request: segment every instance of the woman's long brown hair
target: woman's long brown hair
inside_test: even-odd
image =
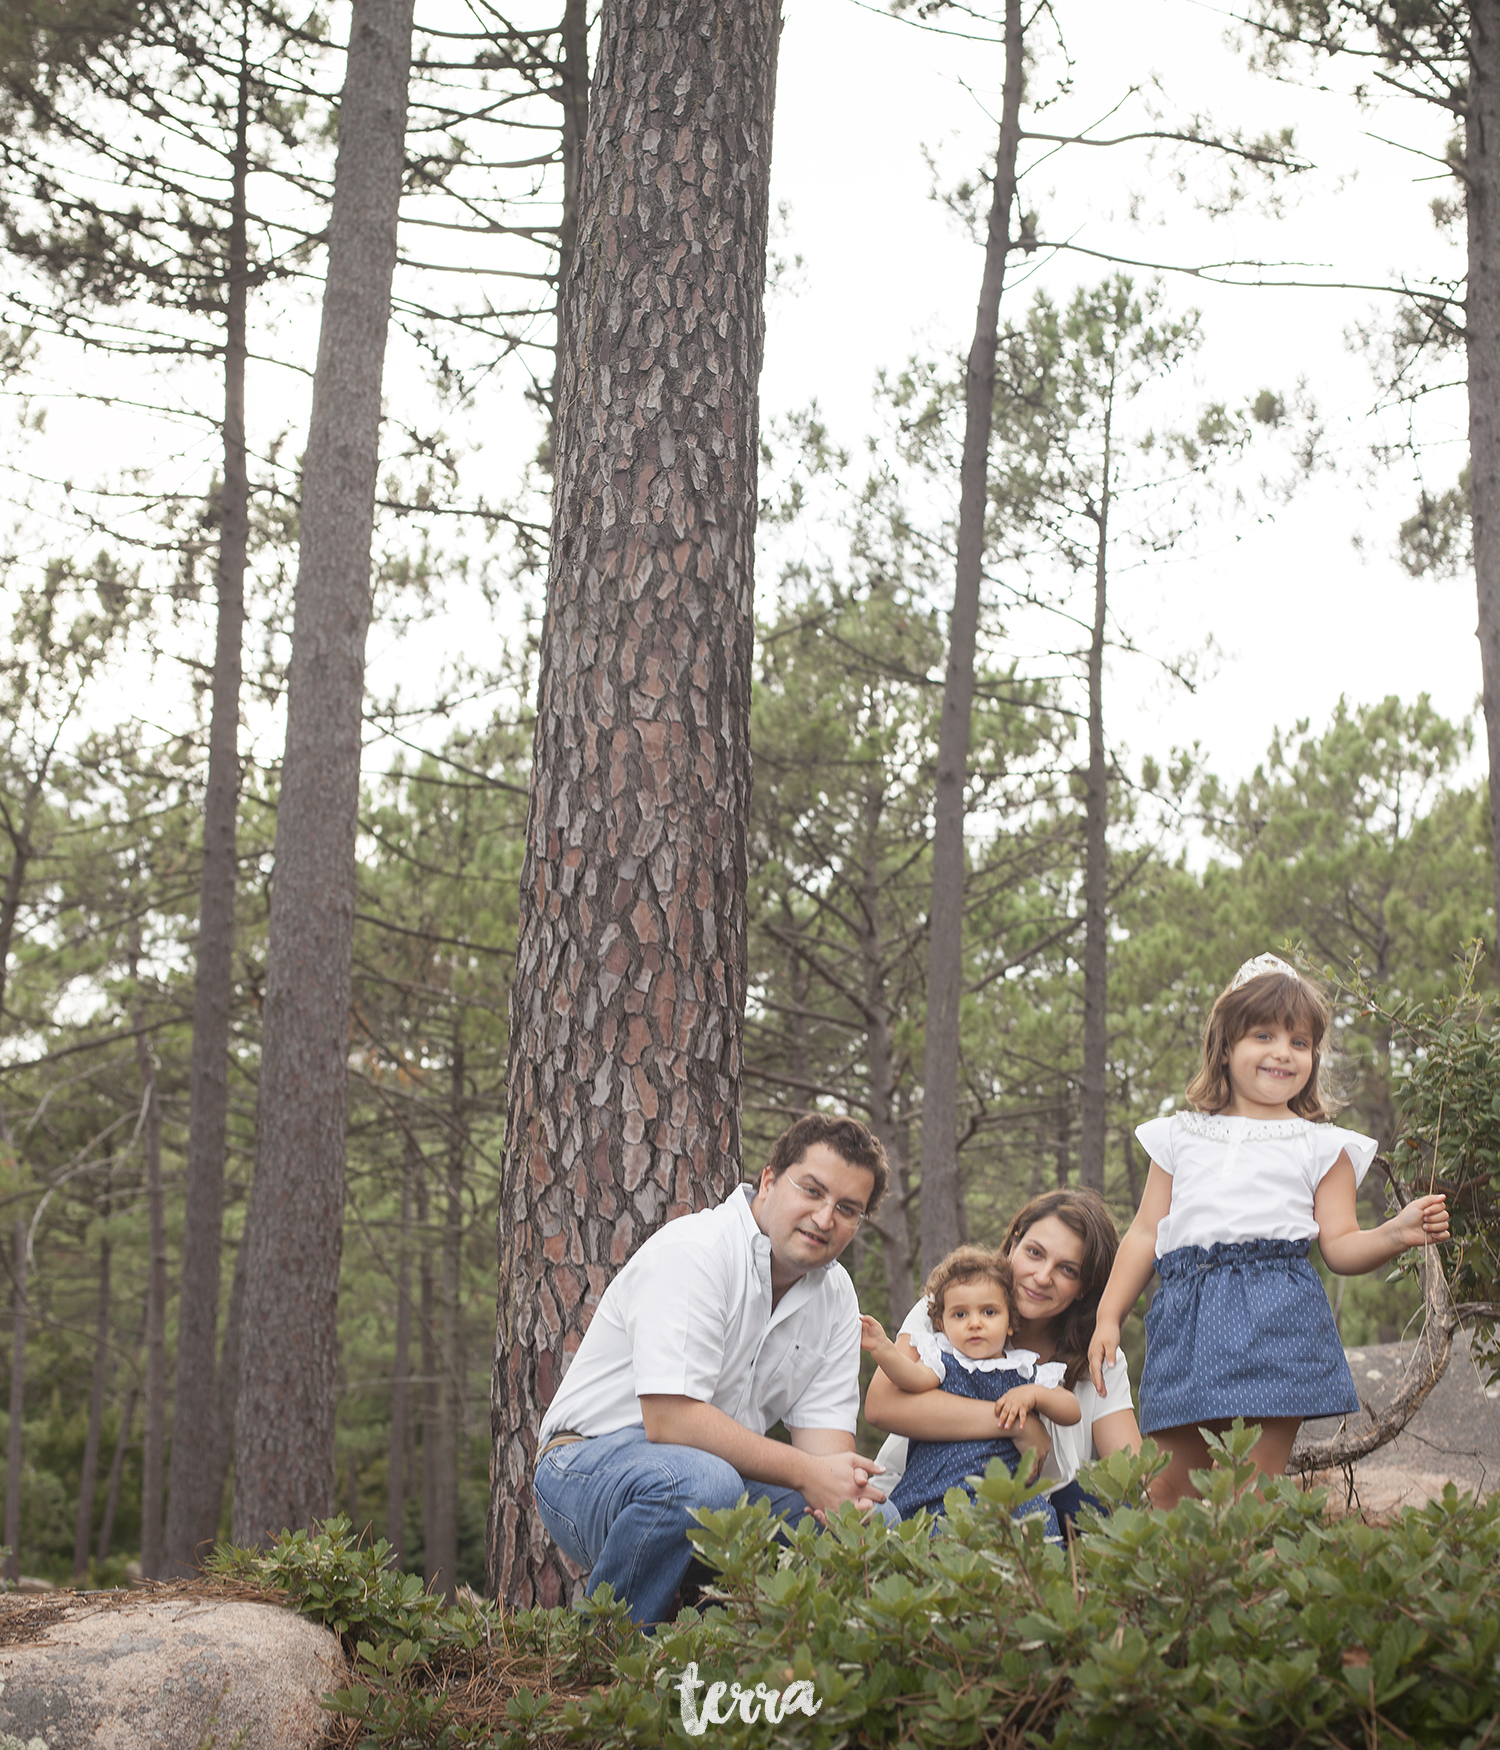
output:
[[[1081,1291],[1069,1307],[1048,1324],[1054,1340],[1055,1358],[1067,1366],[1066,1383],[1071,1390],[1087,1373],[1087,1351],[1096,1321],[1099,1302],[1114,1262],[1119,1242],[1116,1226],[1101,1197],[1091,1190],[1056,1190],[1031,1199],[1014,1215],[999,1250],[1007,1257],[1037,1222],[1053,1217],[1084,1241],[1084,1256],[1080,1264]]]
[[[1315,1123],[1331,1119],[1331,1098],[1322,1087],[1322,1048],[1331,1018],[1331,1006],[1318,988],[1291,970],[1284,973],[1268,972],[1218,996],[1204,1030],[1202,1065],[1186,1089],[1186,1099],[1195,1109],[1207,1113],[1223,1112],[1233,1099],[1228,1069],[1231,1048],[1258,1026],[1281,1024],[1289,1031],[1305,1032],[1311,1042],[1312,1070],[1305,1087],[1287,1103],[1294,1114]]]

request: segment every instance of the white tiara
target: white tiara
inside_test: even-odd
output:
[[[1294,977],[1298,977],[1294,968],[1273,954],[1265,953],[1243,963],[1236,974],[1230,987],[1232,992],[1258,977],[1274,973]]]

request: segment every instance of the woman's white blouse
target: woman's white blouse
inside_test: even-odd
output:
[[[1315,1238],[1314,1196],[1324,1177],[1343,1154],[1349,1155],[1357,1186],[1368,1171],[1378,1146],[1375,1140],[1329,1124],[1300,1119],[1262,1120],[1227,1115],[1184,1112],[1142,1123],[1135,1132],[1153,1162],[1172,1177],[1171,1206],[1157,1227],[1156,1254],[1159,1258],[1178,1248],[1261,1238],[1298,1240]]]
[[[1044,1416],[1040,1417],[1052,1441],[1051,1452],[1042,1465],[1041,1478],[1055,1488],[1072,1479],[1081,1465],[1097,1458],[1093,1437],[1093,1423],[1121,1410],[1134,1411],[1124,1352],[1119,1350],[1115,1363],[1105,1369],[1105,1393],[1099,1394],[1086,1374],[1072,1389],[1081,1407],[1081,1420],[1076,1424],[1056,1424]],[[885,1472],[875,1482],[888,1495],[906,1468],[909,1441],[904,1436],[889,1435],[876,1455]],[[924,1345],[944,1339],[935,1338],[923,1296],[911,1310],[897,1333],[909,1335],[921,1358]],[[1058,1368],[1058,1383],[1066,1370],[1060,1363],[1043,1364],[1045,1369]]]

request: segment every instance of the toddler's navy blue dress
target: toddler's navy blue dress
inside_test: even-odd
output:
[[[944,1514],[944,1497],[949,1487],[962,1486],[973,1499],[975,1492],[966,1479],[983,1475],[991,1459],[999,1458],[1014,1475],[1021,1455],[1013,1439],[998,1434],[992,1439],[955,1442],[910,1441],[906,1471],[889,1497],[904,1520],[924,1509],[935,1515]],[[968,1398],[995,1403],[1014,1387],[1032,1382],[1036,1370],[1031,1366],[982,1370],[966,1368],[953,1352],[941,1355],[944,1375],[940,1389]],[[1055,1512],[1046,1497],[1039,1497],[1018,1510],[1017,1517],[1041,1514],[1049,1537],[1060,1536]],[[937,1358],[923,1353],[922,1360],[932,1366]]]

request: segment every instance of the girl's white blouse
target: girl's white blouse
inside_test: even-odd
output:
[[[1379,1145],[1372,1139],[1333,1125],[1300,1119],[1260,1120],[1226,1115],[1185,1112],[1147,1121],[1135,1133],[1155,1164],[1172,1177],[1171,1206],[1157,1228],[1156,1254],[1159,1258],[1180,1247],[1263,1238],[1298,1240],[1315,1238],[1314,1197],[1318,1187],[1342,1154],[1348,1154],[1358,1186],[1369,1169]]]

